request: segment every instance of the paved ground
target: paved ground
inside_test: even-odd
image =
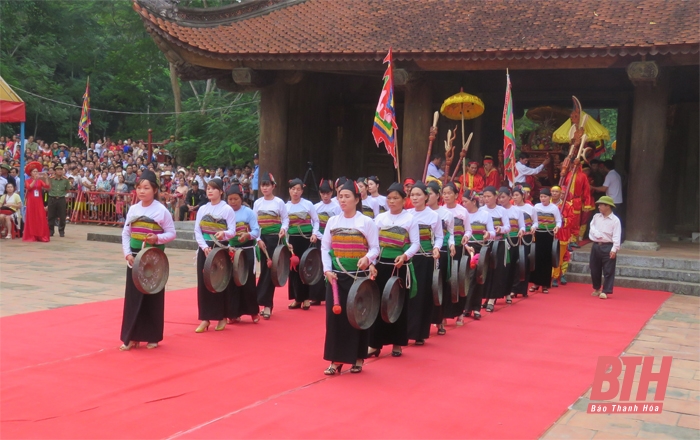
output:
[[[0,316],[5,316],[123,297],[126,264],[119,244],[86,241],[87,233],[105,231],[106,226],[66,225],[66,238],[59,238],[57,233],[49,243],[25,243],[20,240],[0,240]],[[194,251],[167,249],[171,269],[191,266],[192,270],[171,270],[167,289],[174,290],[196,286]]]
[[[586,413],[590,389],[542,436],[547,439],[574,438],[700,438],[700,298],[674,295],[663,305],[626,350],[626,355],[674,356],[662,415],[631,414],[599,415]],[[86,238],[88,232],[104,231],[106,227],[68,225],[66,238],[56,238],[49,243],[23,243],[18,240],[0,240],[0,317],[90,302],[118,298],[123,295],[124,263],[119,244],[88,242]],[[171,270],[168,286],[172,290],[193,287],[196,283],[193,251],[167,250],[172,268],[192,267],[192,270]]]

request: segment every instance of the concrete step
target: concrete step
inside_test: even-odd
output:
[[[616,276],[620,276],[634,278],[640,278],[661,280],[676,281],[691,283],[700,283],[700,271],[695,271],[659,268],[652,267],[652,268],[628,266],[616,264]],[[574,273],[579,273],[590,274],[590,265],[587,263],[573,261],[569,263],[569,272]]]
[[[692,271],[700,271],[700,258],[694,259],[686,259],[659,257],[655,257],[631,255],[618,254],[618,266],[625,266],[652,269],[652,268],[681,270]],[[587,263],[589,261],[590,253],[586,251],[577,250],[573,252],[572,261],[575,262]]]
[[[615,280],[615,286],[637,289],[666,291],[678,294],[700,296],[700,284],[696,283],[690,283],[675,281],[625,277],[616,275]],[[567,281],[587,284],[591,284],[590,274],[578,273],[572,273],[570,272],[566,274]]]
[[[121,244],[121,235],[112,233],[87,233],[87,241],[96,241],[113,243],[117,243]],[[184,239],[180,238],[178,233],[178,238],[167,244],[167,248],[191,250],[197,250],[198,246],[194,239]]]

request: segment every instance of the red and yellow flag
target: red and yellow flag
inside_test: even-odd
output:
[[[396,117],[394,105],[393,70],[392,50],[390,49],[388,54],[382,63],[389,63],[383,78],[384,82],[378,105],[376,109],[372,132],[377,148],[382,141],[387,151],[392,157],[394,161],[394,167],[398,169],[398,159],[396,151],[396,132],[398,128],[395,121]]]
[[[91,124],[90,113],[90,104],[89,81],[89,76],[87,80],[86,90],[83,97],[83,102],[81,116],[79,123],[78,131],[78,135],[84,142],[89,147],[89,125]]]

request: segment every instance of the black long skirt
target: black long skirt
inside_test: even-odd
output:
[[[309,299],[312,301],[316,301],[321,302],[325,300],[326,286],[326,281],[324,276],[319,282],[313,285],[309,286]],[[321,240],[319,239],[314,246],[320,249]]]
[[[127,266],[125,290],[125,297],[121,330],[121,340],[126,346],[131,341],[152,343],[162,341],[164,328],[164,290],[155,294],[143,294],[136,287],[133,282],[132,273],[132,269]],[[132,253],[136,253],[137,249],[132,249]]]
[[[265,307],[269,307],[272,311],[273,307],[273,303],[275,287],[272,281],[271,274],[271,269],[267,267],[267,262],[268,260],[264,252],[261,251],[260,256],[260,275],[257,286],[257,301],[260,306]],[[266,244],[267,251],[271,258],[279,240],[278,235],[274,234],[261,235],[261,240]]]
[[[434,265],[434,259],[430,256],[417,255],[412,258],[416,277],[417,287],[417,295],[408,301],[408,339],[413,340],[423,340],[429,337],[433,306],[432,285],[432,280]]]
[[[338,288],[340,305],[342,309],[341,313],[337,315],[333,313],[333,296],[332,285],[328,283],[326,291],[326,331],[324,349],[324,360],[337,363],[354,364],[357,359],[366,359],[368,351],[369,330],[358,330],[351,326],[347,317],[346,305],[349,291],[354,281],[352,277],[343,273],[336,273],[338,277]]]
[[[460,296],[457,303],[452,303],[451,296],[451,290],[449,280],[446,280],[446,284],[450,290],[442,290],[445,292],[449,292],[450,296],[443,295],[443,319],[454,319],[460,316],[464,313],[467,297],[462,297]],[[451,261],[457,261],[457,265],[458,267],[463,254],[463,246],[456,246],[456,252]]]
[[[547,288],[551,287],[552,269],[552,244],[554,239],[553,235],[546,231],[537,231],[535,238],[535,266],[534,270],[531,274],[530,281],[535,285]]]
[[[447,278],[448,274],[448,261],[451,265],[451,260],[449,257],[449,251],[440,251],[440,271],[442,282],[442,306],[437,306],[433,303],[431,318],[431,324],[441,324],[446,317],[451,307],[451,291],[449,279]]]
[[[505,295],[510,295],[508,294],[514,293],[513,290],[514,283],[519,279],[519,245],[517,246],[512,246],[506,251],[509,253],[510,261],[508,265],[507,279],[504,287],[506,288]]]
[[[227,317],[237,318],[244,315],[257,315],[259,312],[259,307],[257,301],[257,297],[256,282],[254,270],[255,264],[255,253],[253,248],[244,250],[249,263],[248,272],[248,277],[246,283],[242,286],[237,286],[232,278],[226,290],[227,300]]]
[[[497,243],[496,262],[496,267],[488,271],[486,280],[483,287],[484,295],[485,299],[497,299],[502,298],[506,295],[506,291],[510,289],[510,284],[507,284],[507,280],[509,267],[508,263],[504,265],[506,252],[504,240]]]
[[[203,249],[199,248],[197,254],[197,292],[198,314],[198,319],[202,321],[209,321],[213,320],[220,321],[227,317],[227,290],[217,293],[210,292],[205,285],[204,281],[203,270],[206,259]],[[228,317],[233,318],[233,315]]]
[[[483,290],[484,284],[477,284],[477,276],[478,268],[474,268],[471,272],[470,282],[470,286],[467,294],[465,308],[465,313],[468,314],[472,312],[480,312],[482,300],[483,300]],[[482,245],[477,243],[470,243],[469,245],[475,249],[475,256],[480,254]]]
[[[520,244],[524,247],[525,257],[525,280],[523,281],[519,280],[519,275],[516,275],[511,292],[516,295],[524,295],[529,292],[527,291],[530,278],[530,269],[529,257],[531,246],[528,244]]]
[[[380,349],[385,345],[408,345],[408,309],[409,293],[405,288],[405,283],[407,271],[407,266],[403,265],[394,275],[399,276],[404,284],[404,300],[402,310],[400,316],[393,324],[387,323],[383,320],[380,313],[370,329],[369,346],[376,349]],[[383,259],[376,266],[378,272],[376,281],[381,293],[394,271],[394,259]]]
[[[309,299],[309,285],[307,285],[302,282],[297,268],[296,270],[290,270],[287,286],[288,290],[288,298],[297,302],[300,303]],[[306,250],[310,247],[310,243],[309,239],[299,236],[289,236],[289,243],[293,246],[294,253],[297,257],[301,258]]]

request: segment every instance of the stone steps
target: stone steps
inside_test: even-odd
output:
[[[627,255],[617,255],[615,285],[622,287],[668,291],[679,294],[700,296],[700,259],[685,259],[647,256]],[[573,251],[567,275],[567,280],[582,283],[590,283],[589,251]]]

